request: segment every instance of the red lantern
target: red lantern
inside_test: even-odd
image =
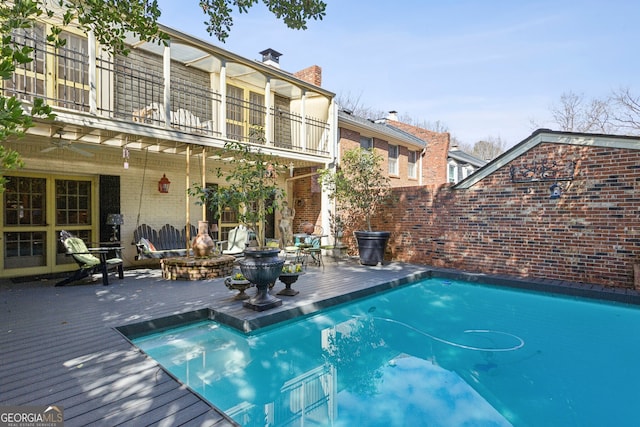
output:
[[[161,193],[168,193],[169,189],[170,183],[169,179],[166,176],[166,174],[163,174],[163,177],[159,180],[158,185],[158,191]]]

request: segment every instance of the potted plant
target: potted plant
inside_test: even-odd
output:
[[[252,286],[251,282],[245,278],[242,273],[236,273],[231,276],[227,277],[224,282],[226,287],[231,290],[236,290],[240,292],[234,297],[234,300],[245,300],[251,297],[245,293],[245,290]]]
[[[355,221],[352,225],[356,228],[364,225],[364,230],[358,230],[354,232],[358,244],[360,263],[364,265],[376,265],[383,262],[385,247],[390,235],[389,231],[372,231],[371,218],[375,216],[385,203],[392,198],[390,179],[384,173],[382,166],[383,157],[373,150],[358,147],[344,152],[341,163],[335,171],[331,169],[320,170],[319,179],[323,186],[329,193],[329,197],[341,206],[342,210],[348,212],[348,218]]]
[[[291,285],[297,281],[298,277],[304,273],[301,264],[287,264],[282,267],[282,270],[279,276],[279,280],[285,284],[285,289],[281,290],[277,295],[293,296],[297,295],[299,291],[292,289]]]
[[[282,301],[268,294],[269,285],[273,284],[279,276],[284,260],[278,257],[280,248],[268,246],[265,237],[265,227],[267,216],[277,210],[284,194],[277,184],[277,173],[279,166],[275,158],[252,146],[235,141],[228,141],[220,155],[223,159],[228,159],[226,170],[217,169],[217,177],[223,177],[226,182],[225,186],[209,192],[197,186],[190,192],[213,209],[218,209],[222,206],[228,206],[237,211],[240,222],[251,226],[256,235],[257,245],[246,249],[243,258],[239,262],[242,273],[250,282],[256,285],[257,291],[255,296],[244,303],[246,307],[261,311],[281,305]]]

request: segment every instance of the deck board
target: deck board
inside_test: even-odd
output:
[[[227,290],[222,279],[195,281],[168,281],[161,278],[160,270],[144,269],[126,271],[124,280],[110,280],[110,286],[104,287],[99,280],[73,286],[54,288],[55,280],[19,283],[0,279],[0,405],[60,405],[64,407],[65,426],[82,426],[94,423],[102,425],[213,426],[227,426],[235,424],[162,370],[156,363],[134,347],[114,328],[121,326],[203,309],[210,309],[241,320],[254,327],[317,310],[329,301],[338,302],[349,300],[345,295],[425,271],[427,267],[392,263],[384,266],[366,267],[348,263],[327,264],[325,269],[310,267],[292,287],[300,291],[296,297],[282,297],[283,306],[264,312],[256,312],[244,308],[241,302],[232,300],[235,292]],[[278,282],[275,293],[284,286]]]

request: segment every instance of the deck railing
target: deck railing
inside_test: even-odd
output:
[[[183,68],[171,74],[169,103],[165,104],[165,88],[161,60],[154,62],[138,58],[104,55],[90,58],[86,39],[70,35],[65,46],[55,47],[44,40],[44,31],[37,29],[21,33],[14,38],[19,44],[33,48],[34,61],[18,66],[11,79],[0,82],[0,89],[5,96],[13,96],[31,103],[34,98],[42,98],[52,106],[85,112],[92,112],[99,116],[133,121],[142,124],[254,143],[267,142],[277,147],[317,154],[327,154],[329,129],[327,121],[276,108],[267,109],[264,104],[228,97],[224,100],[220,93],[210,88],[209,75],[198,74],[188,75]],[[265,129],[271,129],[271,135],[264,135]]]

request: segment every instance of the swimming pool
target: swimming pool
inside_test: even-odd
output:
[[[640,355],[640,309],[631,306],[529,292],[444,279],[431,278],[279,326],[270,327],[248,335],[212,321],[205,321],[134,339],[134,343],[185,384],[244,426],[297,426],[301,425],[366,426],[504,426],[538,426],[637,425],[637,386],[640,382],[640,369],[636,360]]]

